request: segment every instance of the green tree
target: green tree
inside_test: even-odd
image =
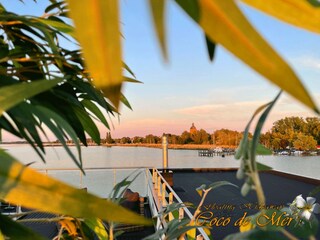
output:
[[[209,142],[210,135],[203,129],[201,129],[197,131],[192,137],[193,143],[198,144],[208,144]]]
[[[300,133],[297,135],[297,139],[293,142],[293,146],[297,149],[304,151],[315,150],[317,145],[317,141],[311,136],[308,136],[302,133]]]
[[[181,140],[182,144],[188,144],[192,142],[193,142],[193,141],[189,132],[185,131],[181,134]]]
[[[306,120],[306,129],[307,127],[306,134],[307,134],[313,137],[317,142],[317,144],[320,144],[320,118],[314,117],[307,117]]]

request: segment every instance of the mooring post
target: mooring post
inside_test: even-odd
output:
[[[168,144],[167,137],[165,135],[162,137],[162,141],[163,157],[163,167],[164,171],[166,171],[165,169],[169,168],[168,167]]]

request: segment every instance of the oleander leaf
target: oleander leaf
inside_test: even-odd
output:
[[[10,239],[23,240],[44,240],[45,238],[32,231],[28,228],[14,221],[8,217],[1,214],[0,215],[0,240],[8,239],[3,237],[3,235],[10,238]]]
[[[108,239],[109,236],[105,228],[103,222],[99,219],[95,218],[93,219],[86,219],[83,221],[96,235],[99,240],[103,240]]]
[[[213,61],[214,59],[216,44],[210,40],[206,35],[205,37],[207,48],[207,50],[210,61]]]
[[[260,35],[252,26],[248,21],[236,4],[234,0],[198,0],[175,0],[190,17],[198,23],[210,40],[222,46],[228,50],[257,72],[288,93],[301,102],[315,111],[319,112],[313,100],[299,79],[290,67]]]
[[[241,0],[245,3],[253,7],[277,18],[288,23],[293,25],[313,32],[320,33],[320,8],[316,7],[320,5],[319,1],[310,0],[306,1],[296,0],[288,0],[284,1],[270,0],[266,1],[260,0]]]
[[[255,166],[255,161],[257,148],[259,143],[260,135],[262,128],[271,110],[279,98],[282,92],[281,90],[279,93],[271,103],[269,104],[261,115],[257,123],[256,127],[254,131],[252,142],[251,151],[251,158],[250,160],[252,164],[252,166]]]
[[[75,37],[74,34],[74,28],[71,26],[65,23],[60,21],[56,21],[48,19],[41,18],[37,18],[36,20],[43,23],[48,25],[54,28],[63,33],[65,33],[73,37]]]
[[[62,81],[61,79],[57,79],[55,80],[49,80],[51,81],[45,80],[37,81],[29,83],[21,83],[3,87],[1,87],[0,92],[0,115],[1,115],[8,109],[14,106],[22,101],[27,98],[29,98],[35,95],[50,89],[51,88],[55,86]]]
[[[20,204],[26,207],[58,214],[69,215],[74,217],[89,218],[99,218],[104,220],[132,224],[150,224],[152,222],[126,209],[107,200],[99,198],[80,189],[77,189],[25,166],[1,149],[0,152],[1,163],[0,174],[0,198],[13,204]]]
[[[160,45],[164,59],[167,60],[168,56],[167,50],[166,39],[165,17],[166,0],[149,0],[154,25],[157,36],[158,41]]]
[[[109,125],[104,115],[101,111],[98,106],[91,101],[86,99],[83,99],[81,102],[85,108],[86,108],[96,116],[108,129],[110,129]]]
[[[120,93],[123,79],[122,76],[122,66],[120,37],[120,26],[119,17],[118,0],[83,0],[80,5],[78,0],[67,0],[70,11],[70,15],[74,22],[76,28],[75,33],[76,37],[83,49],[83,53],[85,61],[90,73],[93,78],[93,82],[97,88],[101,89],[110,100],[116,108],[118,108],[120,97]],[[94,38],[94,45],[92,41]]]

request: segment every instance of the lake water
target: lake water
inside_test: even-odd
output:
[[[82,180],[85,185],[94,183],[97,178],[105,183],[104,188],[109,189],[118,181],[122,179],[129,174],[132,170],[127,170],[115,173],[111,168],[132,167],[151,167],[162,168],[162,149],[139,147],[115,147],[91,146],[86,148],[82,147],[82,155],[84,168],[110,168],[110,170],[92,171],[88,171],[86,177]],[[64,168],[62,169],[76,168],[74,163],[62,147],[46,147],[46,164],[43,163],[32,148],[28,145],[0,145],[24,164],[36,161],[31,167],[38,169],[53,168]],[[308,177],[320,179],[319,168],[320,170],[320,158],[317,156],[259,156],[258,161],[280,171]],[[219,157],[221,156],[209,157],[198,157],[198,150],[169,150],[169,168],[228,168],[239,167],[239,161],[235,160],[233,156]],[[49,174],[74,185],[79,184],[79,175],[71,172],[50,171]],[[107,192],[94,186],[92,191],[96,193]],[[76,154],[76,148],[71,146],[71,150]],[[141,182],[144,176],[139,176]]]

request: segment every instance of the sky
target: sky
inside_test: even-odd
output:
[[[153,28],[147,0],[121,0],[121,26],[124,37],[123,44],[123,59],[143,84],[135,84],[129,83],[124,86],[124,93],[134,110],[122,106],[120,120],[116,118],[112,119],[114,127],[111,131],[112,137],[132,136],[144,136],[148,134],[161,135],[165,133],[180,134],[194,123],[198,129],[202,128],[211,133],[217,129],[226,128],[243,131],[253,112],[261,105],[273,99],[280,92],[278,88],[253,71],[221,46],[217,46],[214,62],[209,62],[202,30],[172,1],[168,1],[167,12],[167,41],[169,56],[169,62],[164,62]],[[320,90],[317,76],[320,72],[320,61],[319,36],[281,22],[244,5],[240,4],[241,8],[250,21],[263,36],[292,67],[298,75],[319,106],[320,100]],[[287,116],[315,116],[312,111],[308,109],[284,93],[267,120],[263,131],[268,130],[274,121]],[[23,4],[16,0],[0,1],[11,11],[20,13],[41,16],[47,1],[40,1],[36,4],[29,0]],[[98,123],[102,138],[108,130]],[[3,141],[11,139],[8,135],[4,135]]]

